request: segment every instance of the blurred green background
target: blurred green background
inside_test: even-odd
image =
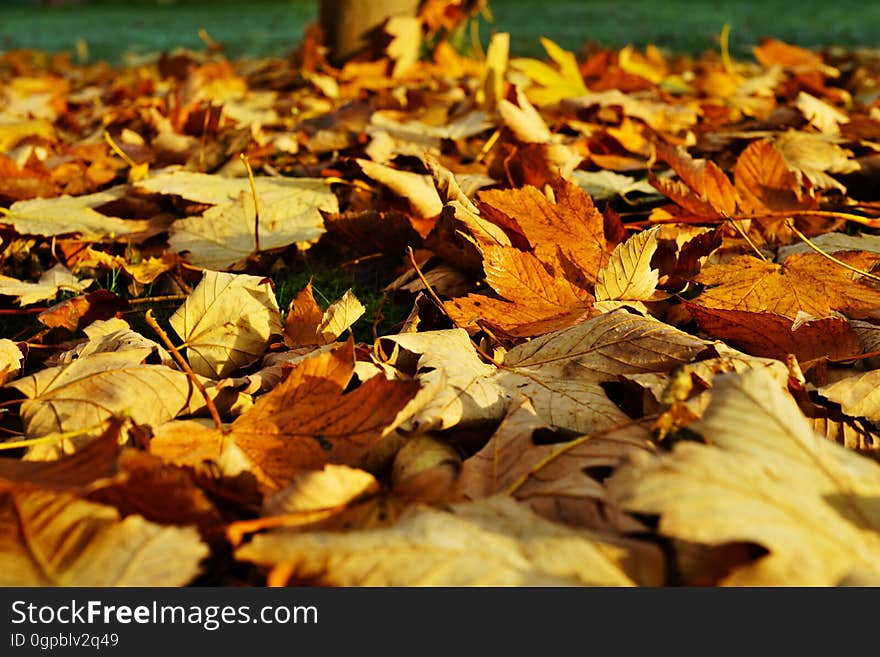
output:
[[[725,22],[732,24],[731,45],[734,53],[744,55],[765,35],[808,46],[880,46],[880,2],[813,0],[776,0],[728,2],[695,2],[684,0],[490,0],[494,23],[481,26],[483,38],[493,29],[512,32],[512,50],[521,56],[542,53],[537,37],[545,35],[569,49],[578,50],[586,39],[606,46],[619,47],[631,43],[641,46],[651,43],[673,50],[697,53],[717,46],[717,36]],[[256,55],[282,55],[300,39],[304,25],[317,17],[315,0],[221,0],[85,1],[48,6],[32,0],[0,0],[0,49],[33,48],[51,51],[73,50],[79,37],[88,42],[90,58],[119,61],[124,52],[145,53],[177,47],[202,48],[197,30],[204,28],[214,39],[226,45],[229,56]]]

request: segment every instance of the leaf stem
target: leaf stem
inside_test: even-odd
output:
[[[880,277],[869,272],[857,268],[837,258],[825,251],[811,240],[796,227],[793,221],[789,219],[786,223],[793,233],[813,250],[820,254],[829,260],[853,272],[872,280],[880,282]]]
[[[254,254],[260,253],[259,224],[259,217],[260,213],[259,202],[254,175],[248,158],[246,154],[240,153],[240,158],[246,168],[251,189],[254,203],[255,216],[254,221]]]
[[[174,345],[165,331],[159,325],[152,314],[152,309],[148,309],[145,315],[145,319],[147,323],[157,334],[168,349],[178,364],[184,371],[203,397],[212,419],[217,429],[222,432],[224,431],[223,424],[216,406],[213,401],[209,396],[205,387]]]
[[[424,286],[429,296],[439,309],[452,323],[457,328],[462,328],[449,314],[444,305],[424,275],[416,261],[411,247],[407,246],[407,254],[412,265],[417,275]],[[472,341],[472,343],[477,353],[488,362],[500,369],[508,369],[488,354]]]

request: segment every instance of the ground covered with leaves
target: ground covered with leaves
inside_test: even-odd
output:
[[[0,403],[0,585],[827,585],[880,583],[880,392],[880,54],[872,51],[816,52],[769,39],[755,46],[752,59],[734,61],[725,49],[696,58],[649,49],[565,51],[546,39],[544,59],[517,58],[501,33],[481,52],[463,55],[444,38],[458,3],[429,2],[420,18],[391,20],[373,48],[340,69],[330,65],[314,30],[288,58],[228,61],[219,53],[170,52],[125,69],[73,65],[68,57],[16,50],[0,57],[0,294],[2,399]]]

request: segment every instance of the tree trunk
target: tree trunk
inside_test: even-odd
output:
[[[388,17],[400,15],[415,15],[421,0],[320,0],[319,11],[320,24],[330,51],[330,61],[338,65],[350,58],[367,45],[365,35],[382,24]]]

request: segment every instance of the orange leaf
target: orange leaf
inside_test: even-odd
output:
[[[535,255],[510,247],[483,247],[487,283],[507,301],[474,294],[447,302],[446,308],[452,318],[463,326],[475,326],[479,319],[512,335],[521,337],[537,335],[567,327],[588,316],[594,300],[590,293],[576,286],[560,274],[553,274]]]
[[[819,318],[827,317],[838,311],[855,318],[880,317],[880,291],[858,281],[859,275],[831,261],[819,254],[793,254],[781,265],[765,262],[751,256],[740,256],[723,265],[717,265],[704,269],[695,280],[709,287],[698,298],[700,304],[709,308],[757,312],[773,312],[793,319],[800,312]],[[837,258],[863,271],[880,262],[880,255],[863,252],[846,252],[837,254]]]
[[[557,248],[561,249],[564,255],[581,270],[590,281],[594,282],[599,269],[607,262],[609,256],[603,229],[604,220],[588,194],[572,183],[564,182],[552,188],[555,202],[535,187],[529,186],[514,190],[490,190],[479,194],[481,215],[501,226],[510,223],[503,218],[496,222],[499,213],[514,221],[533,249],[538,259],[550,265],[557,262]]]

